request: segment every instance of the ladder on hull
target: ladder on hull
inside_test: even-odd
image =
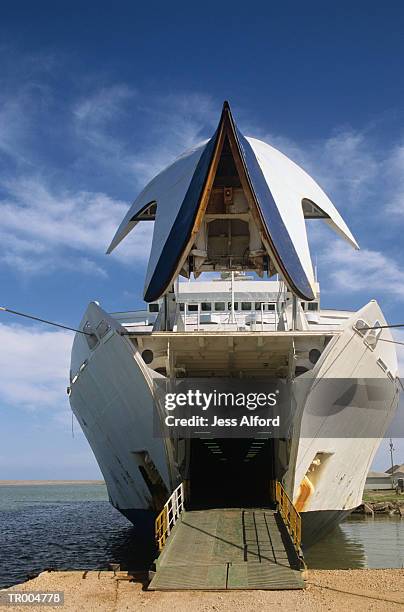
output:
[[[297,547],[293,533],[287,526],[288,516],[290,521],[291,515],[286,512],[283,518],[280,505],[277,510],[262,508],[223,508],[206,510],[184,511],[180,512],[176,521],[171,527],[165,544],[159,557],[155,562],[155,571],[148,588],[152,590],[210,590],[255,589],[277,590],[282,589],[301,589],[305,586],[303,576],[304,563],[300,551]]]

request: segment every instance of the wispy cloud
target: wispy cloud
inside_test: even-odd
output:
[[[312,253],[318,258],[320,273],[328,292],[350,295],[361,292],[373,298],[374,292],[394,297],[401,302],[404,298],[404,270],[401,259],[397,259],[394,244],[400,244],[402,228],[401,222],[404,218],[404,147],[399,140],[388,146],[377,143],[372,132],[372,125],[363,130],[346,129],[336,130],[330,137],[307,143],[298,143],[282,136],[264,135],[264,139],[293,159],[315,178],[328,194],[351,228],[358,231],[358,239],[362,250],[354,252],[343,240],[334,238],[334,234],[323,222],[309,221],[308,228]]]
[[[340,241],[335,240],[329,242],[320,255],[320,268],[327,270],[327,284],[328,292],[332,291],[336,293],[356,293],[363,292],[372,297],[375,291],[386,296],[392,296],[401,301],[404,300],[404,271],[394,259],[379,251],[367,249],[355,251]]]
[[[149,101],[124,84],[112,84],[86,91],[86,95],[77,95],[67,102],[61,102],[53,108],[53,124],[57,124],[58,112],[60,116],[57,139],[64,147],[62,159],[48,157],[38,173],[37,153],[46,149],[36,118],[41,106],[43,117],[47,105],[54,104],[54,95],[51,88],[37,81],[27,82],[20,92],[6,91],[0,94],[3,104],[0,113],[0,153],[7,155],[8,166],[0,171],[0,261],[21,273],[49,274],[59,270],[73,269],[80,273],[106,276],[110,259],[104,257],[105,251],[131,202],[118,196],[120,184],[130,185],[134,197],[152,176],[174,160],[178,155],[201,139],[203,131],[213,119],[212,101],[208,96],[177,94]],[[111,257],[122,262],[145,262],[148,257],[153,229],[151,224],[141,224]],[[103,190],[94,189],[98,177],[105,177]],[[78,174],[87,188],[78,190],[75,179]],[[63,171],[65,156],[71,160]]]
[[[384,161],[382,153],[389,156],[391,152],[378,150],[367,131],[360,131],[352,129],[343,128],[322,139],[303,143],[298,143],[288,138],[274,134],[264,134],[263,139],[279,149],[289,157],[304,168],[328,193],[339,208],[351,209],[360,206],[373,191],[384,179],[382,172]]]
[[[126,203],[111,198],[102,193],[82,192],[54,191],[39,177],[16,179],[2,184],[8,195],[0,201],[1,214],[0,241],[0,260],[23,272],[36,273],[52,272],[58,268],[75,269],[79,272],[106,275],[105,269],[90,257],[103,255],[108,244],[127,209]],[[122,259],[130,257],[143,260],[147,251],[148,229],[144,228],[139,242],[131,242],[130,247],[121,250],[117,256]]]
[[[81,124],[82,128],[88,125],[88,132],[89,140],[91,140],[92,129],[98,129],[112,119],[120,118],[125,114],[124,109],[124,104],[128,102],[132,103],[138,94],[135,90],[124,83],[119,83],[103,87],[94,91],[89,95],[80,98],[74,106],[73,113],[77,121]],[[97,137],[94,143],[98,145]]]
[[[115,168],[118,172],[126,171],[140,188],[182,153],[203,139],[206,129],[210,130],[217,119],[217,111],[210,96],[193,93],[188,94],[180,93],[151,98],[146,95],[141,95],[121,83],[95,91],[77,103],[73,110],[76,137],[86,143],[88,157],[107,165],[110,171]]]
[[[206,137],[210,137],[218,119],[218,108],[210,96],[195,93],[187,94],[178,93],[166,96],[156,104],[148,104],[146,100],[139,107],[139,111],[145,118],[150,129],[149,141],[142,154],[134,160],[133,167],[135,174],[145,182],[149,180],[181,154],[194,146]]]
[[[394,188],[389,191],[389,197],[387,209],[387,213],[392,213],[397,219],[397,215],[404,219],[404,144],[399,143],[392,151],[386,164],[386,174],[387,180],[393,184]]]
[[[69,374],[69,358],[73,337],[72,333],[65,331],[47,331],[37,327],[31,327],[20,325],[8,325],[0,323],[0,369],[2,373],[2,383],[0,389],[0,403],[33,410],[47,410],[51,408],[56,411],[65,410],[67,406],[66,388]]]
[[[137,96],[136,91],[123,84],[113,84],[86,93],[84,97],[72,101],[71,117],[72,121],[71,128],[78,148],[77,154],[81,164],[103,166],[110,174],[127,175],[136,180],[133,174],[134,153],[127,145],[127,131],[122,133],[122,125],[128,126],[133,122],[131,116],[133,107]]]
[[[298,142],[289,137],[273,132],[266,132],[253,123],[247,123],[247,130],[280,150],[304,168],[309,174],[315,178],[331,198],[339,211],[350,217],[349,221],[359,219],[362,225],[366,215],[366,221],[377,219],[379,227],[385,213],[398,213],[404,216],[404,133],[398,133],[395,138],[388,141],[380,137],[379,121],[374,120],[360,129],[346,126],[336,127],[330,135],[320,138]]]

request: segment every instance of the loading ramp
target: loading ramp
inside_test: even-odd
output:
[[[206,590],[261,589],[272,590],[304,588],[303,572],[304,564],[296,539],[291,521],[291,514],[283,516],[280,509],[255,508],[222,508],[205,510],[181,511],[171,508],[171,519],[177,515],[177,520],[171,520],[172,526],[160,524],[160,537],[164,532],[164,528],[168,526],[169,534],[158,541],[162,551],[155,563],[155,571],[148,588],[152,590]],[[288,529],[288,515],[291,529]],[[169,522],[170,515],[166,514]]]

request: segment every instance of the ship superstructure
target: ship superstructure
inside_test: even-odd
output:
[[[356,248],[356,240],[323,190],[300,168],[273,147],[239,133],[226,102],[217,130],[212,138],[177,160],[148,184],[128,212],[110,246],[109,252],[141,221],[155,221],[152,249],[145,284],[146,310],[108,314],[96,303],[89,304],[80,326],[88,335],[77,334],[72,353],[70,396],[71,406],[92,448],[106,481],[112,504],[136,524],[141,513],[155,514],[180,482],[185,482],[190,505],[264,506],[271,504],[271,481],[280,480],[303,517],[303,543],[308,545],[360,503],[367,472],[398,403],[396,353],[389,329],[381,328],[386,322],[378,304],[373,300],[357,312],[323,309],[308,246],[305,219],[322,218]],[[255,438],[213,439],[156,436],[153,427],[156,380],[214,378],[287,381],[295,390],[296,416],[290,437],[261,440]],[[342,394],[332,386],[325,402],[320,383],[338,379],[378,388],[382,398],[377,411],[357,402],[352,391]]]

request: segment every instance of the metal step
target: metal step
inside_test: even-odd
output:
[[[171,590],[194,589],[200,590],[251,589],[300,589],[304,587],[299,559],[285,532],[283,525],[277,512],[269,509],[241,509],[220,509],[183,512],[173,529],[162,552],[156,562],[156,572],[149,586],[149,590]]]

